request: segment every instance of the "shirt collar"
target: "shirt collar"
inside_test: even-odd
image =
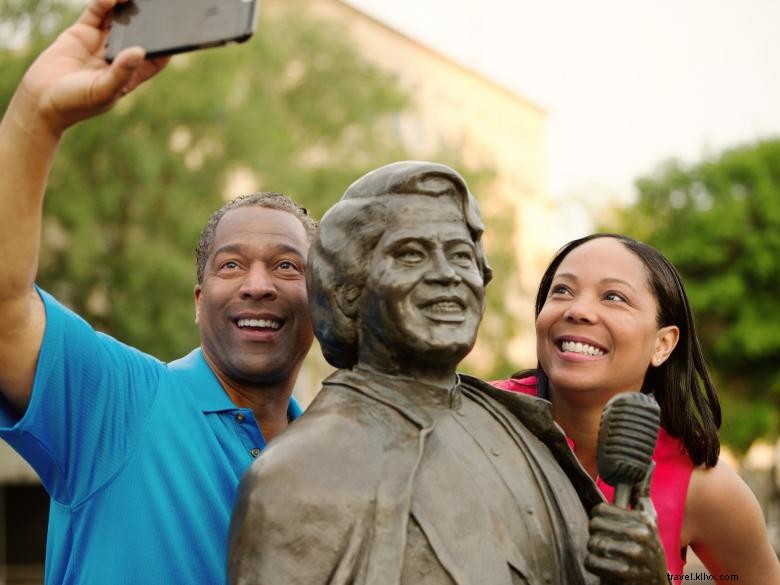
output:
[[[216,376],[209,366],[204,357],[201,348],[196,348],[187,355],[175,361],[168,364],[169,370],[173,371],[183,378],[193,400],[199,409],[204,413],[226,411],[234,411],[239,409],[229,397]],[[288,407],[288,419],[293,420],[299,417],[303,411],[301,407],[294,397],[291,397]]]

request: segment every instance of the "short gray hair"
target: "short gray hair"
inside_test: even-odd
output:
[[[196,248],[197,280],[198,284],[202,284],[208,259],[213,249],[215,232],[220,221],[227,212],[241,207],[252,206],[262,207],[289,212],[300,220],[311,243],[317,231],[317,222],[308,213],[307,209],[299,205],[289,197],[281,193],[275,192],[257,192],[251,194],[243,195],[233,199],[214,212],[210,217],[201,234]]]

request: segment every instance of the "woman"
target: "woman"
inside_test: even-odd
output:
[[[670,573],[682,575],[687,547],[691,546],[713,576],[737,575],[741,583],[780,584],[780,564],[770,545],[759,505],[749,488],[729,466],[718,462],[720,411],[717,396],[702,355],[686,293],[676,269],[660,252],[640,242],[617,234],[596,234],[569,243],[558,252],[542,278],[536,301],[537,369],[517,373],[509,380],[494,382],[497,387],[541,396],[551,401],[555,418],[567,434],[579,460],[611,501],[613,489],[599,480],[596,468],[597,437],[603,406],[614,394],[627,391],[653,393],[661,408],[661,428],[654,456],[656,466],[651,485],[651,498],[658,514],[659,529]]]

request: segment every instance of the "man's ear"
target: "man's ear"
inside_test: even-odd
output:
[[[202,288],[200,284],[196,284],[194,287],[195,311],[195,319],[194,321],[196,325],[199,323],[200,303],[201,302]]]
[[[676,346],[679,340],[679,328],[674,325],[663,327],[657,331],[655,350],[651,362],[653,366],[658,367],[666,361]]]

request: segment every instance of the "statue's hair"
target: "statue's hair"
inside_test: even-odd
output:
[[[469,191],[464,179],[450,167],[441,164],[417,161],[403,161],[386,165],[368,173],[353,183],[335,205],[322,218],[319,231],[310,249],[307,276],[309,308],[315,332],[325,357],[330,364],[339,368],[348,368],[357,363],[358,324],[357,319],[357,306],[368,276],[370,256],[384,233],[392,212],[388,204],[393,198],[411,195],[423,195],[432,197],[451,196],[458,202],[463,212],[463,217],[475,246],[476,260],[486,285],[491,279],[492,271],[486,260],[481,238],[484,229],[478,203]]]

